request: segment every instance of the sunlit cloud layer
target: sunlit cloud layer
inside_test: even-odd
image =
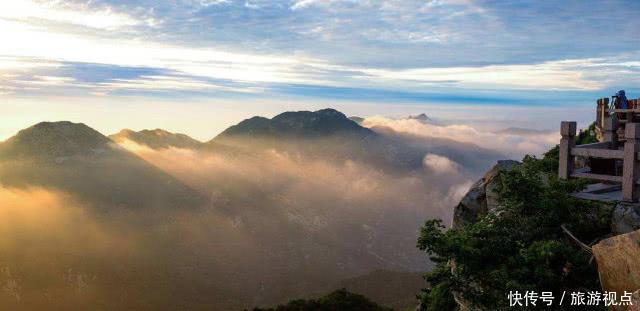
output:
[[[513,159],[520,159],[525,155],[541,155],[559,142],[559,131],[532,131],[524,129],[505,129],[497,131],[490,131],[477,128],[470,124],[458,123],[442,125],[426,123],[411,119],[395,119],[379,116],[365,118],[362,124],[367,127],[375,128],[380,127],[392,129],[397,132],[415,135],[419,137],[444,138],[464,143],[473,144],[503,153]],[[424,160],[425,165],[432,168],[437,172],[441,170],[448,171],[456,168],[457,164],[437,155],[427,155]]]

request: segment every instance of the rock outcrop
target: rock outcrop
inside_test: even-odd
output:
[[[620,202],[615,205],[611,219],[611,234],[592,247],[593,253],[597,262],[599,275],[602,286],[602,291],[616,291],[619,298],[624,292],[633,293],[631,300],[632,306],[617,306],[612,310],[629,311],[636,310],[640,311],[640,259],[640,209],[640,205]],[[452,227],[457,227],[476,222],[480,218],[497,210],[499,198],[498,189],[501,182],[499,172],[504,171],[510,171],[521,164],[515,161],[498,161],[498,163],[479,180],[475,183],[455,208]],[[461,310],[478,309],[470,306],[469,302],[464,299],[464,293],[454,293],[455,300]],[[448,263],[453,268],[456,263],[452,260]]]
[[[632,306],[620,306],[615,308],[615,310],[640,310],[640,301],[638,301],[638,292],[640,288],[640,254],[640,230],[615,236],[601,241],[592,247],[593,253],[598,265],[598,270],[601,283],[604,291],[614,291],[618,293],[618,297],[626,292],[629,293],[635,293],[632,299],[635,300]]]
[[[500,160],[497,164],[492,167],[485,175],[474,184],[463,198],[459,204],[455,207],[454,212],[452,227],[456,227],[475,222],[479,218],[495,210],[498,206],[498,196],[497,189],[500,183],[499,174],[502,171],[509,171],[520,165],[520,162],[509,160]]]
[[[498,189],[500,182],[500,171],[510,171],[522,163],[511,160],[499,160],[488,172],[473,185],[459,203],[454,209],[454,214],[452,223],[452,227],[457,227],[476,222],[480,218],[494,211],[498,208],[498,197],[499,199]],[[475,310],[483,310],[473,305],[464,297],[463,293],[453,292],[454,299],[460,311]],[[455,271],[455,260],[450,260],[448,264],[453,271]],[[417,310],[424,310],[424,306],[419,306]]]
[[[629,233],[640,229],[640,206],[636,204],[628,204],[621,202],[616,205],[613,212],[611,221],[612,231],[613,235],[624,234]]]

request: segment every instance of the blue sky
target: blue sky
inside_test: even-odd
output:
[[[85,119],[96,119],[90,108],[111,113],[128,113],[126,102],[144,102],[151,110],[157,102],[172,103],[176,110],[209,105],[217,125],[201,130],[213,132],[257,112],[275,113],[284,107],[304,109],[317,106],[354,104],[349,112],[368,115],[367,104],[390,109],[389,114],[397,113],[393,107],[442,104],[542,107],[573,106],[588,112],[596,98],[610,95],[618,89],[626,89],[631,97],[640,97],[640,1],[535,1],[289,0],[133,0],[52,1],[14,0],[0,2],[0,105],[17,121],[0,128],[0,137],[37,118],[66,118],[61,111],[70,102],[82,102],[88,105]],[[234,109],[233,117],[216,118],[216,109]],[[167,125],[188,131],[191,127],[174,122]],[[109,129],[124,125],[112,123],[102,126]],[[28,115],[35,108],[42,113]]]

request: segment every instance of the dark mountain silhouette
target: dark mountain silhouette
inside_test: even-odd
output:
[[[243,121],[236,125],[230,127],[212,140],[206,145],[223,145],[241,147],[254,152],[261,149],[274,149],[300,155],[313,159],[323,159],[341,162],[347,160],[356,160],[363,161],[384,169],[403,167],[411,169],[421,166],[422,157],[400,149],[404,146],[399,146],[387,139],[347,118],[344,114],[333,109],[325,109],[312,112],[308,111],[288,112],[282,113],[271,119],[260,117],[254,117]]]
[[[356,116],[352,116],[350,117],[349,118],[349,119],[359,124],[363,122],[366,119],[361,117]]]
[[[411,115],[406,118],[407,119],[411,120],[415,120],[419,122],[424,124],[439,125],[443,125],[443,123],[437,120],[430,117],[426,114],[424,113],[420,113],[422,114],[415,115]]]
[[[23,130],[0,145],[0,157],[4,158],[11,157],[50,159],[56,160],[60,162],[71,156],[98,156],[103,153],[113,151],[109,144],[112,142],[106,137],[89,127],[81,123],[73,123],[66,121],[59,122],[42,122]]]
[[[418,115],[411,115],[407,118],[410,119],[417,120],[423,122],[431,122],[432,120],[432,119],[428,117],[425,113],[422,113]]]
[[[155,149],[160,149],[172,147],[179,148],[185,148],[189,149],[194,148],[199,148],[203,143],[188,136],[188,135],[177,133],[172,133],[162,129],[134,131],[129,129],[123,129],[118,133],[109,135],[109,138],[115,142],[121,143],[127,140]]]
[[[313,112],[308,111],[286,112],[271,119],[260,117],[253,117],[231,127],[206,144],[213,145],[243,146],[247,149],[273,148],[301,154],[314,158],[331,159],[335,161],[358,160],[388,171],[395,171],[399,169],[405,172],[422,168],[425,154],[434,153],[447,156],[464,166],[484,168],[495,160],[505,156],[472,144],[467,144],[445,139],[425,139],[397,133],[388,128],[366,128],[333,109],[324,109]],[[423,122],[432,122],[425,114],[412,117]]]
[[[0,184],[15,187],[37,186],[53,188],[74,194],[94,205],[106,207],[147,208],[169,207],[174,208],[193,208],[204,204],[203,197],[179,181],[146,162],[137,156],[121,148],[108,138],[83,123],[60,122],[42,122],[24,130],[0,144]]]
[[[349,119],[342,113],[333,109],[323,109],[313,112],[308,111],[286,112],[278,115],[271,119],[260,117],[254,117],[243,121],[236,125],[230,127],[217,136],[216,139],[239,137],[252,137],[256,138],[267,137],[287,137],[308,138],[321,137],[331,135],[351,135],[355,134],[363,136],[375,134],[368,129],[360,126],[355,122]]]

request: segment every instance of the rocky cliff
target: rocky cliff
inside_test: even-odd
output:
[[[454,209],[454,215],[452,221],[451,227],[456,228],[473,223],[484,216],[497,210],[499,196],[497,190],[501,180],[500,172],[505,171],[509,171],[522,164],[520,162],[511,160],[499,160],[483,177],[476,181]],[[458,292],[452,292],[455,302],[458,306],[458,309],[462,311],[478,309],[464,298],[464,293]],[[455,273],[456,267],[455,259],[448,262],[452,272]],[[425,306],[420,305],[416,310],[426,310]]]
[[[460,202],[454,209],[454,213],[452,227],[457,227],[474,222],[481,217],[493,211],[495,211],[498,205],[498,197],[497,188],[500,183],[500,171],[509,171],[520,165],[520,162],[509,160],[499,160],[484,176],[474,183],[467,193]]]

